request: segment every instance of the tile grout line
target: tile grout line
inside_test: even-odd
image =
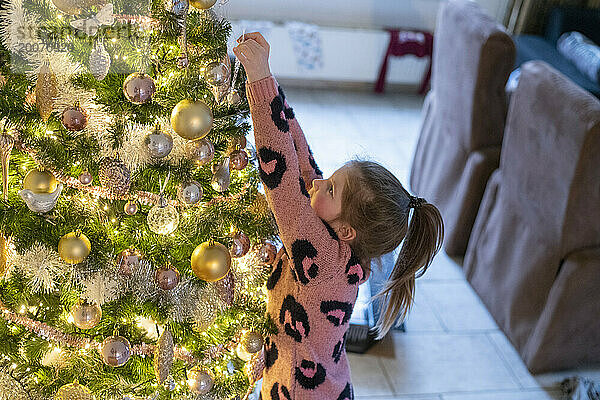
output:
[[[525,389],[525,388],[515,371],[513,369],[510,363],[506,358],[499,347],[491,337],[490,338],[490,333],[485,333],[485,335],[488,340],[496,351],[496,352],[502,360],[504,364],[508,369],[518,385],[520,389]]]
[[[390,377],[387,370],[386,371],[385,365],[382,361],[380,357],[377,357],[377,362],[380,367],[383,371],[384,377],[391,391],[393,396],[396,396],[396,391],[394,386],[393,385]]]

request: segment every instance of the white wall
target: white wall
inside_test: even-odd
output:
[[[241,33],[236,24],[235,20],[266,20],[276,22],[268,39],[271,45],[271,71],[280,78],[336,81],[347,82],[376,82],[382,58],[388,45],[389,36],[383,29],[387,27],[404,27],[434,31],[438,10],[443,1],[437,0],[283,0],[229,0],[227,4],[215,9],[218,13],[232,21],[234,28],[232,38],[237,38]],[[286,30],[280,23],[293,20],[316,24],[320,26],[324,65],[322,69],[315,71],[302,71],[298,69],[292,44]],[[418,84],[426,67],[426,60],[409,56],[400,58],[392,58],[388,70],[388,82],[402,84]],[[503,20],[508,0],[478,0],[482,7],[499,21]]]

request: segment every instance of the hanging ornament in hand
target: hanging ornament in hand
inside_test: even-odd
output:
[[[161,131],[160,127],[156,126],[154,132],[150,134],[145,137],[144,142],[145,149],[148,155],[152,158],[157,158],[155,159],[163,158],[169,155],[173,147],[173,139],[171,135],[167,132]]]
[[[243,335],[242,342],[245,350],[249,353],[255,353],[262,350],[264,342],[263,336],[259,333],[254,331],[248,331]]]
[[[219,192],[225,192],[229,187],[231,179],[229,166],[230,162],[230,157],[225,157],[220,165],[215,169],[213,177],[211,181],[211,185],[213,189]]]
[[[187,205],[193,205],[199,202],[203,195],[203,191],[202,187],[199,183],[194,181],[182,183],[179,187],[178,192],[178,197],[181,202]]]
[[[203,395],[209,393],[212,388],[214,383],[214,379],[211,373],[207,370],[203,370],[199,367],[195,367],[188,372],[188,379],[187,381],[189,389],[195,394]]]
[[[69,264],[78,264],[85,260],[90,253],[91,249],[91,244],[88,238],[84,234],[79,231],[73,231],[63,236],[59,241],[58,250],[60,258]]]
[[[87,115],[85,111],[77,105],[66,109],[62,112],[61,121],[63,125],[67,130],[72,131],[81,131],[86,127],[87,123]]]
[[[121,162],[117,159],[106,157],[101,161],[99,172],[99,177],[101,185],[107,189],[113,194],[119,196],[127,194],[129,190],[131,182],[131,175],[129,169]]]
[[[258,253],[259,262],[269,265],[273,263],[275,259],[277,254],[277,250],[275,246],[275,245],[270,242],[266,241],[264,244],[260,249]]]
[[[194,273],[199,279],[209,282],[215,282],[225,277],[231,268],[231,257],[227,248],[220,243],[211,240],[198,245],[191,256],[191,266]]]
[[[123,92],[126,98],[131,102],[138,105],[147,103],[151,101],[156,89],[154,81],[151,77],[143,73],[136,72],[129,75],[125,80],[123,86]]]
[[[129,342],[126,338],[119,336],[116,331],[112,336],[106,338],[102,343],[100,347],[101,356],[106,365],[117,367],[124,365],[129,359],[131,355],[131,347]]]
[[[168,265],[168,266],[157,269],[155,273],[155,281],[157,286],[166,291],[174,289],[178,285],[180,281],[180,275],[179,271],[172,266]]]
[[[14,140],[13,136],[8,134],[2,133],[0,136],[0,153],[1,169],[3,185],[2,186],[3,198],[5,201],[8,200],[8,179],[10,158],[11,152],[14,145]]]
[[[100,307],[96,304],[92,304],[85,302],[81,301],[71,309],[71,316],[72,316],[74,325],[81,329],[90,329],[96,326],[101,319],[102,315],[102,311]]]
[[[147,222],[150,230],[155,233],[164,235],[169,234],[175,231],[179,223],[179,215],[175,207],[169,204],[165,198],[161,196],[159,203],[152,207],[149,212],[147,218]]]
[[[212,62],[205,67],[204,75],[204,79],[212,86],[222,87],[223,86],[228,85],[230,77],[230,71],[228,67],[224,64],[220,62]]]
[[[44,122],[46,123],[53,109],[55,100],[58,94],[56,76],[50,67],[49,62],[45,61],[40,68],[35,89],[36,101],[36,105],[40,114]]]
[[[90,185],[93,181],[93,176],[88,171],[84,171],[79,177],[78,180],[79,178],[80,183],[86,186]]]
[[[91,391],[85,386],[79,384],[77,380],[74,383],[68,384],[61,387],[55,395],[53,400],[95,400],[95,398]]]
[[[191,0],[190,3],[193,7],[197,9],[204,10],[211,8],[218,1],[216,0]]]
[[[174,355],[174,343],[172,333],[166,328],[161,335],[156,346],[154,356],[154,371],[158,384],[163,384],[167,380],[173,363]]]
[[[250,241],[247,235],[242,232],[238,232],[233,235],[232,242],[230,249],[231,256],[235,258],[241,257],[248,253],[250,246]]]
[[[90,55],[89,62],[89,68],[94,78],[100,81],[104,79],[107,75],[110,69],[111,61],[110,55],[106,50],[104,44],[102,40],[97,42]]]
[[[237,170],[243,170],[248,164],[248,155],[245,150],[234,150],[230,155],[230,157],[231,167]]]
[[[122,276],[130,277],[133,273],[139,266],[140,262],[142,258],[142,254],[136,249],[131,248],[121,251],[117,258],[117,264],[119,272]]]
[[[170,120],[173,130],[181,137],[188,140],[194,140],[203,138],[209,133],[213,125],[213,115],[212,111],[208,105],[202,101],[194,101],[186,99],[179,102],[172,111]]]
[[[186,147],[187,153],[190,159],[194,160],[199,166],[205,165],[213,160],[215,152],[215,148],[211,141],[207,138],[203,138],[196,140],[187,142]]]

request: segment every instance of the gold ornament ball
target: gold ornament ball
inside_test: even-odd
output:
[[[259,351],[263,348],[264,341],[263,337],[260,333],[253,331],[248,331],[243,337],[242,342],[245,350],[249,353],[255,353]]]
[[[58,247],[59,256],[68,264],[77,264],[82,262],[90,254],[91,248],[91,244],[88,238],[82,233],[74,231],[65,235],[60,239]]]
[[[23,188],[31,191],[36,194],[45,194],[52,193],[56,190],[58,183],[56,179],[52,173],[48,171],[43,171],[35,169],[28,172],[23,181]]]
[[[214,379],[212,375],[209,371],[203,370],[195,366],[188,374],[188,381],[187,381],[189,389],[195,394],[207,394],[212,388],[214,383]]]
[[[199,279],[209,282],[215,282],[225,277],[231,268],[231,257],[227,248],[223,244],[216,242],[208,241],[199,245],[192,254],[191,259],[191,266],[194,273]]]
[[[217,0],[191,0],[190,3],[193,7],[197,9],[204,10],[208,9],[215,5],[215,4]]]
[[[129,359],[131,355],[131,347],[129,342],[125,337],[114,335],[106,338],[101,345],[101,356],[104,362],[109,366],[118,367],[124,365]]]
[[[85,386],[81,385],[76,381],[73,383],[62,386],[54,396],[54,400],[95,400],[95,398],[91,391]]]
[[[186,99],[179,102],[172,111],[170,120],[173,130],[181,137],[188,140],[194,140],[203,138],[209,133],[213,125],[213,115],[212,111],[208,105],[202,101],[194,101]]]
[[[78,328],[83,329],[90,329],[96,326],[101,319],[102,315],[102,311],[99,305],[84,302],[80,302],[74,306],[71,310],[71,315],[74,321],[73,322]]]

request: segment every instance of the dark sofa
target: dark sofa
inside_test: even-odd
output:
[[[572,7],[557,7],[551,11],[547,23],[544,36],[530,35],[518,35],[513,38],[516,45],[517,54],[515,67],[519,67],[525,62],[533,60],[543,60],[568,77],[581,87],[600,98],[600,86],[581,73],[573,64],[559,53],[556,47],[556,42],[563,33],[573,31],[578,31],[600,45],[600,9],[587,9]]]

